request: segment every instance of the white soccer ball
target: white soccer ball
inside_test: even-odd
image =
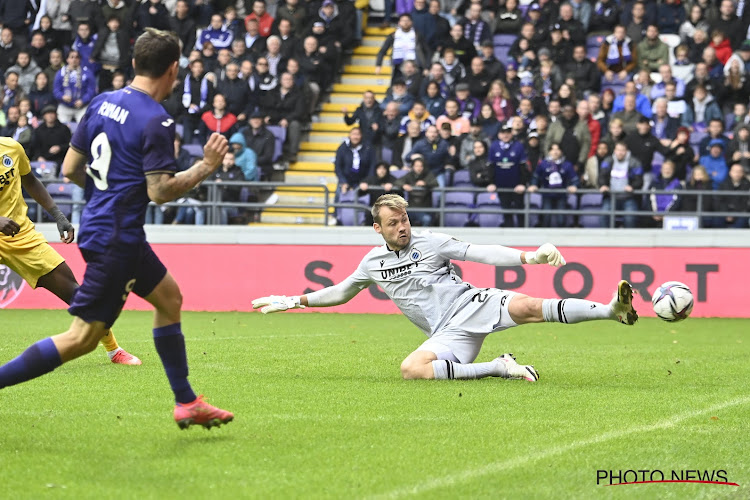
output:
[[[664,283],[657,288],[652,297],[653,310],[660,319],[670,322],[676,322],[686,319],[690,314],[693,308],[694,302],[693,294],[687,285],[683,283],[675,281],[670,281]]]

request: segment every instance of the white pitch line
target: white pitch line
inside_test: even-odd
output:
[[[652,424],[633,427],[624,430],[607,432],[591,438],[575,441],[565,445],[553,447],[534,455],[528,455],[510,460],[490,463],[478,468],[466,470],[459,473],[426,480],[409,487],[398,488],[386,493],[365,497],[371,500],[380,499],[391,499],[420,494],[433,490],[449,487],[484,476],[514,469],[536,461],[559,455],[578,449],[635,434],[670,428],[685,420],[731,407],[750,403],[750,396],[736,398],[700,410],[696,410],[672,416],[663,421]]]

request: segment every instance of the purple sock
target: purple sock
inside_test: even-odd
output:
[[[25,350],[22,354],[0,367],[0,388],[18,384],[40,376],[52,371],[62,363],[59,353],[51,338],[47,338],[37,342]]]
[[[188,367],[185,346],[184,337],[181,331],[181,322],[153,329],[154,343],[163,365],[177,403],[189,403],[195,400],[196,396],[187,380],[188,374]]]

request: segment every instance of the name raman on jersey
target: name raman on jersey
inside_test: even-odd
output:
[[[116,121],[123,125],[124,125],[127,118],[129,114],[129,110],[124,109],[117,105],[104,101],[101,105],[98,111],[98,114],[107,117]]]

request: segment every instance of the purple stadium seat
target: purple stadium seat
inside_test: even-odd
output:
[[[371,198],[369,193],[365,195],[359,196],[357,201],[365,207],[371,207]],[[365,210],[357,210],[356,216],[357,224],[361,226],[365,224]]]
[[[445,195],[445,204],[446,208],[452,207],[469,208],[473,208],[474,204],[474,192],[447,192]],[[452,212],[446,211],[445,218],[445,226],[450,227],[465,227],[470,221],[472,214],[468,212]]]
[[[68,203],[64,201],[71,201],[73,196],[72,192],[75,187],[75,185],[71,183],[52,183],[47,185],[47,189],[60,210],[70,219],[72,211],[72,204]]]
[[[203,158],[203,146],[199,144],[183,144],[183,148],[194,158]]]
[[[587,48],[596,47],[598,50],[604,41],[605,37],[604,35],[591,35],[593,36],[588,36],[586,40],[586,44]]]
[[[390,174],[395,178],[398,179],[402,177],[408,173],[410,171],[407,169],[398,169],[396,170],[390,170]]]
[[[352,208],[340,208],[337,210],[338,214],[338,218],[343,226],[352,226],[356,225],[356,210]],[[341,194],[339,198],[340,203],[355,203],[355,195],[354,191],[350,191]]]
[[[476,205],[478,210],[478,214],[477,221],[480,227],[498,227],[503,223],[504,218],[501,212],[501,206],[499,201],[499,197],[497,193],[483,192],[477,195]]]
[[[657,152],[654,152],[652,163],[652,166],[655,167],[658,165],[662,165],[664,162],[664,157],[661,153]]]
[[[32,170],[37,177],[42,178],[53,178],[57,177],[58,165],[56,162],[48,161],[34,161],[29,163]]]
[[[733,129],[735,125],[734,118],[734,114],[731,112],[725,114],[724,118],[725,128],[726,131],[731,132]]]
[[[184,139],[184,125],[178,123],[178,124],[175,125],[175,133],[179,135],[180,137]]]
[[[496,58],[506,64],[509,55],[510,47],[502,46],[494,46],[494,54]]]
[[[693,146],[699,146],[702,140],[708,135],[705,131],[701,132],[697,131],[695,131],[691,133],[690,138],[690,144]]]
[[[283,144],[286,138],[286,128],[279,126],[267,126],[268,130],[271,131],[275,138],[275,143],[273,161],[277,161],[281,157]]]
[[[71,134],[75,132],[79,124],[78,122],[65,122],[67,123],[63,123],[70,129],[71,133]]]
[[[542,210],[542,195],[539,193],[528,193],[529,205],[532,212],[535,210]],[[534,227],[539,223],[540,217],[539,213],[530,213],[528,223],[530,227]]]
[[[597,60],[600,49],[600,47],[598,46],[589,46],[586,53],[587,57],[593,62]]]
[[[581,195],[579,206],[580,211],[601,209],[602,207],[603,195],[598,193],[588,193]],[[585,214],[579,215],[579,223],[584,227],[601,227],[601,215]]]
[[[510,48],[516,40],[517,35],[509,34],[496,34],[493,38],[493,45],[496,47],[506,47]]]
[[[470,180],[470,173],[467,168],[462,170],[458,170],[454,173],[453,180],[453,187],[474,187]]]

